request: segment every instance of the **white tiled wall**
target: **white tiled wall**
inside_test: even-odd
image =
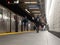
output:
[[[53,6],[51,8],[49,13],[50,17],[48,20],[49,22],[48,23],[51,31],[53,31],[60,32],[60,0],[53,0],[52,4]]]

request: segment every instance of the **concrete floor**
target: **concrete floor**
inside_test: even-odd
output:
[[[57,37],[47,31],[40,31],[40,33],[33,32],[29,33],[21,34],[12,35],[2,36],[0,38],[0,45],[60,45],[60,38]]]

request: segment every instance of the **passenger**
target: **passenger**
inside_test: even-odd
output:
[[[46,28],[49,32],[49,26],[50,25],[46,24]]]
[[[41,30],[43,31],[44,25],[43,23],[41,26]]]
[[[36,28],[37,33],[39,33],[39,31],[40,19],[38,15],[35,19],[36,23],[35,22]]]
[[[45,31],[46,27],[44,24],[43,31]]]
[[[15,22],[15,32],[18,32],[18,23],[19,25],[18,16],[16,15],[14,16]]]
[[[24,17],[22,21],[24,28],[24,32],[25,30],[26,28],[28,32],[28,21],[27,17]]]
[[[33,29],[36,30],[36,26],[34,24]]]

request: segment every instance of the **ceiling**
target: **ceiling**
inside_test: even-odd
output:
[[[0,1],[2,5],[3,4],[6,8],[7,7],[11,10],[13,10],[13,12],[20,14],[22,15],[20,16],[24,15],[22,16],[27,16],[29,18],[27,19],[33,20],[32,17],[33,15],[34,17],[39,15],[39,16],[44,18],[45,16],[45,8],[44,3],[45,5],[44,1],[45,2],[44,0],[11,0],[13,1],[9,0],[5,1],[7,0],[1,1],[3,0]],[[11,1],[11,2],[10,3],[10,1]],[[4,2],[6,3],[3,3]],[[9,6],[9,4],[10,4],[10,5]],[[17,4],[19,5],[16,5]],[[46,19],[45,18],[45,20],[46,20]]]
[[[46,22],[46,18],[45,11],[45,0],[18,0],[22,3],[19,4],[24,5],[19,7],[21,7],[27,12],[30,14],[31,14],[35,17],[39,16],[38,15],[43,19],[44,19],[45,23]]]
[[[43,7],[44,5],[44,0],[20,0],[21,3],[22,1],[21,6],[23,4],[22,8],[25,10],[26,10],[26,12],[30,13],[31,15],[31,13],[35,16],[42,15],[42,11],[44,13],[43,16],[45,14],[44,9],[44,7],[42,9],[42,5]],[[25,5],[25,6],[24,7],[24,5]]]

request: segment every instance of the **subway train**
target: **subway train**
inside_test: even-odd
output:
[[[16,32],[16,27],[15,20],[15,16],[17,15],[18,24],[18,28],[17,31],[24,31],[24,26],[22,26],[23,24],[22,23],[22,19],[25,18],[18,15],[19,14],[15,14],[15,13],[10,10],[9,10],[6,8],[0,5],[0,32]],[[26,31],[28,27],[28,30],[33,30],[32,26],[35,25],[30,21],[28,21],[28,24],[25,30]]]

